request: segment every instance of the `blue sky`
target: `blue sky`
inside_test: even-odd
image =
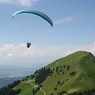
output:
[[[95,0],[15,0],[0,0],[0,49],[0,59],[2,59],[0,63],[1,64],[8,64],[28,62],[29,64],[36,63],[42,63],[40,62],[46,63],[50,62],[56,59],[78,50],[85,50],[90,51],[94,54],[95,48],[94,42],[95,40],[94,34],[95,36]],[[34,15],[26,14],[17,15],[14,19],[11,18],[12,14],[17,11],[18,11],[24,9],[28,9],[37,10],[42,12],[46,14],[51,18],[54,23],[54,27],[51,27],[46,21],[39,17]],[[30,49],[27,49],[25,43],[26,45],[27,41],[31,41],[32,45]]]

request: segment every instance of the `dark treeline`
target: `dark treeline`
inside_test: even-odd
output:
[[[49,69],[51,68],[46,69],[45,67],[43,68],[42,68],[34,73],[36,74],[35,78],[35,83],[40,84],[44,81],[49,74],[53,72]]]
[[[0,95],[15,95],[20,93],[21,91],[21,89],[18,89],[14,90],[16,89],[12,89],[22,81],[18,80],[16,81],[12,82],[14,83],[8,84],[8,85],[1,88],[0,89]]]

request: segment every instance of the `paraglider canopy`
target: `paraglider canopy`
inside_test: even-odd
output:
[[[12,17],[13,19],[15,15],[24,13],[28,13],[37,15],[41,17],[47,21],[52,27],[53,25],[53,23],[51,19],[45,14],[39,11],[33,10],[21,10],[19,11],[18,11],[14,13],[13,13]]]

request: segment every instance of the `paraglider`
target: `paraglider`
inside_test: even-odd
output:
[[[39,16],[45,20],[53,27],[53,23],[51,19],[45,14],[39,11],[33,10],[21,10],[19,11],[18,11],[14,13],[13,12],[12,18],[14,18],[16,16],[14,15],[26,13],[32,14],[36,14],[35,15]],[[28,42],[27,44],[27,48],[29,48],[31,45],[32,44]]]
[[[13,19],[15,15],[24,13],[28,13],[37,15],[41,17],[47,21],[52,27],[53,25],[53,23],[51,19],[45,14],[39,11],[31,10],[23,10],[15,12],[12,16]]]

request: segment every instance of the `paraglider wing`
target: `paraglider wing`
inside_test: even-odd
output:
[[[12,16],[14,18],[15,15],[25,13],[29,13],[37,15],[41,17],[47,21],[49,23],[50,23],[51,26],[53,26],[53,23],[51,19],[45,14],[39,11],[31,10],[23,10],[15,12]]]

